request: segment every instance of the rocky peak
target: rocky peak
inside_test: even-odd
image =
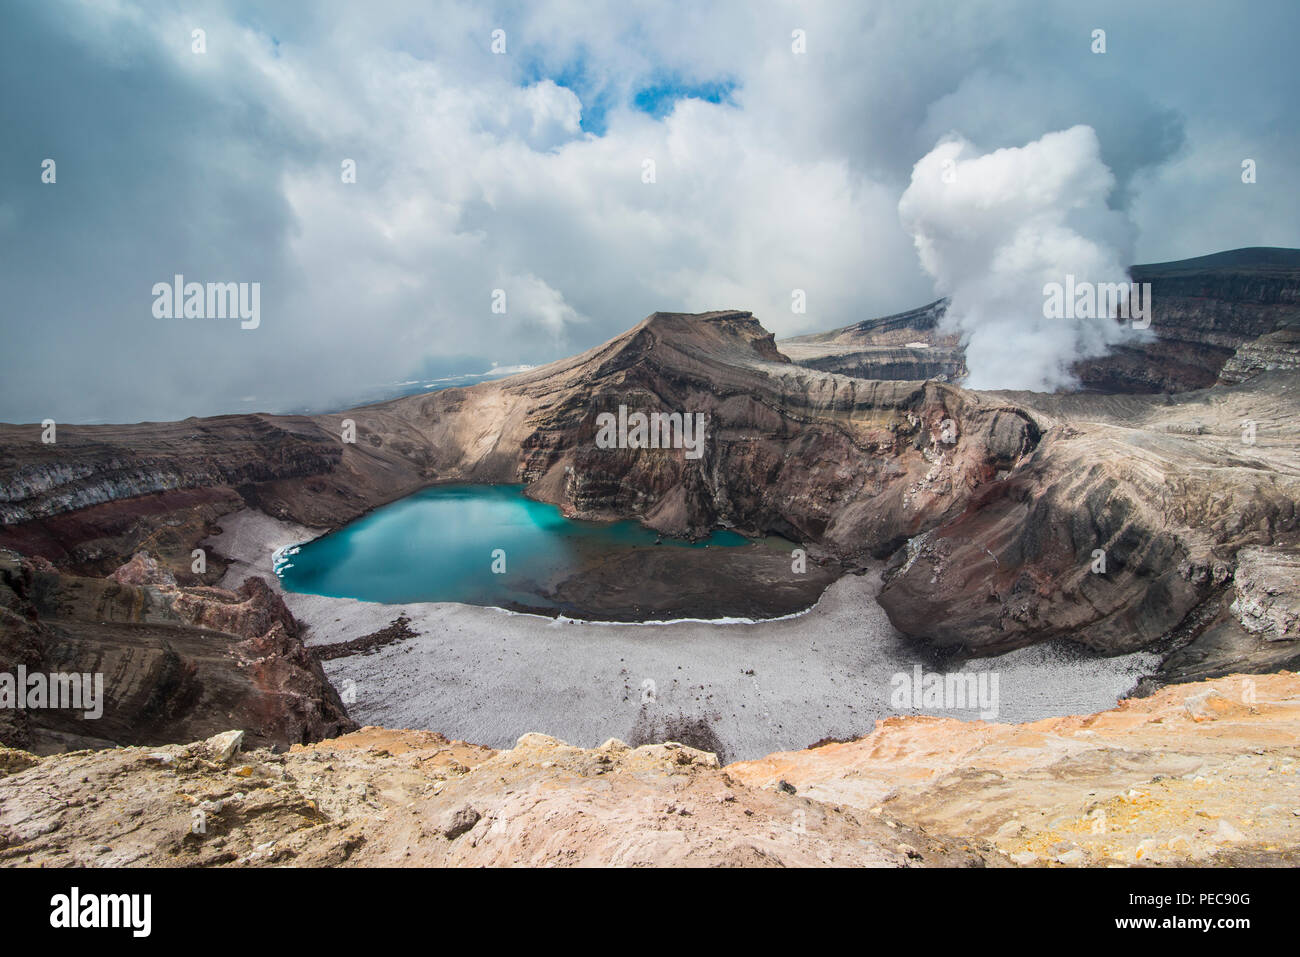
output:
[[[750,311],[733,309],[698,313],[655,312],[640,323],[633,332],[647,332],[654,340],[684,351],[696,349],[716,354],[733,353],[732,359],[751,354],[755,358],[768,362],[789,363],[789,359],[776,348],[774,336],[763,327]]]

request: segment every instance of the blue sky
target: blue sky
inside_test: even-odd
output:
[[[607,120],[610,109],[619,106],[629,107],[658,119],[668,116],[680,100],[693,99],[712,104],[734,104],[733,96],[740,82],[733,77],[697,79],[679,72],[658,72],[631,80],[630,87],[620,86],[613,77],[597,72],[587,50],[579,49],[572,58],[556,67],[549,66],[542,58],[524,60],[519,80],[523,86],[546,80],[573,91],[582,104],[581,130],[601,137],[607,130]]]
[[[734,104],[733,96],[738,86],[738,80],[724,79],[700,82],[689,82],[675,75],[654,78],[636,91],[632,98],[632,106],[649,115],[660,119],[670,114],[681,99],[693,99],[713,104]]]

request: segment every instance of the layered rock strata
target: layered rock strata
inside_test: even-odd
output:
[[[106,580],[61,574],[46,562],[0,552],[0,673],[77,675],[102,681],[101,714],[89,718],[84,708],[55,707],[53,699],[0,709],[0,743],[41,753],[88,747],[155,744],[203,737],[237,723],[252,744],[279,748],[345,733],[355,727],[315,657],[303,645],[297,624],[277,594],[260,578],[248,578],[236,592],[212,587],[178,587],[172,574],[142,552]]]

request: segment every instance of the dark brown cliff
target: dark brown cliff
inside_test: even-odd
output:
[[[84,710],[48,707],[0,709],[0,742],[41,754],[74,748],[159,744],[209,736],[234,726],[245,729],[249,742],[282,749],[356,729],[319,663],[302,643],[297,623],[265,581],[251,577],[235,592],[210,587],[178,588],[171,574],[141,553],[109,579],[65,575],[39,560],[24,560],[11,553],[0,552],[0,671],[14,675],[22,665],[28,673],[103,676],[102,714],[88,719]]]

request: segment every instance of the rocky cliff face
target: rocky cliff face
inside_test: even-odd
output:
[[[1003,650],[1055,634],[1107,651],[1194,644],[1217,614],[1217,602],[1237,567],[1241,549],[1252,546],[1252,564],[1280,559],[1295,546],[1300,495],[1300,461],[1296,454],[1300,382],[1273,373],[1246,385],[1155,401],[1145,397],[1039,396],[1017,393],[1014,398],[1030,403],[1048,428],[1041,443],[1019,471],[982,492],[964,513],[912,541],[894,560],[879,600],[898,628],[931,641],[981,652]],[[1199,675],[1221,673],[1226,668],[1272,670],[1285,650],[1292,660],[1300,654],[1300,645],[1291,639],[1269,644],[1243,631],[1201,661]],[[1267,426],[1246,442],[1241,423],[1255,416]]]
[[[877,319],[866,320],[837,330],[780,340],[777,347],[795,362],[806,367],[866,379],[959,381],[966,373],[964,354],[957,336],[940,333],[937,327],[947,306],[947,299],[942,299],[915,310]]]
[[[1178,392],[1208,387],[1217,381],[1238,382],[1257,372],[1295,369],[1299,363],[1293,328],[1300,320],[1300,249],[1248,248],[1177,262],[1134,266],[1130,271],[1133,282],[1151,282],[1153,343],[1119,349],[1112,355],[1079,364],[1075,370],[1085,388],[1106,392]]]
[[[820,545],[841,557],[888,551],[939,515],[960,506],[972,490],[1014,464],[1038,439],[1032,420],[1007,403],[989,403],[941,384],[868,382],[812,373],[792,365],[774,349],[771,338],[749,313],[719,313],[696,316],[655,315],[596,355],[570,367],[553,367],[501,384],[498,400],[510,405],[503,422],[515,430],[493,438],[493,454],[457,465],[468,476],[524,481],[534,495],[582,517],[635,516],[664,532],[693,535],[721,524],[752,533],[775,532]],[[600,449],[596,443],[596,417],[621,406],[648,411],[674,411],[705,415],[707,437],[701,459],[691,461],[679,450]],[[440,393],[424,401],[421,417],[443,420],[442,408],[460,399]],[[494,456],[512,446],[523,450],[512,462]]]
[[[176,489],[234,487],[286,477],[302,477],[331,469],[341,460],[338,445],[315,433],[302,431],[291,417],[278,424],[263,416],[225,416],[172,423],[150,423],[102,428],[67,426],[57,429],[54,443],[41,442],[41,426],[4,426],[0,438],[0,468],[5,478],[0,490],[0,523],[10,525],[64,513],[97,504]]]
[[[281,747],[344,733],[355,727],[315,658],[303,646],[296,621],[263,580],[249,577],[237,592],[208,587],[180,588],[169,571],[142,552],[106,580],[63,575],[45,562],[0,552],[0,672],[17,676],[20,665],[29,673],[103,675],[102,715],[88,718],[84,709],[11,706],[0,711],[0,741],[40,753],[87,747],[160,743],[206,736],[224,728],[236,714],[251,743]]]
[[[1300,372],[1300,314],[1282,319],[1274,330],[1240,346],[1220,371],[1220,380],[1229,383],[1239,383],[1263,372],[1277,371]]]

